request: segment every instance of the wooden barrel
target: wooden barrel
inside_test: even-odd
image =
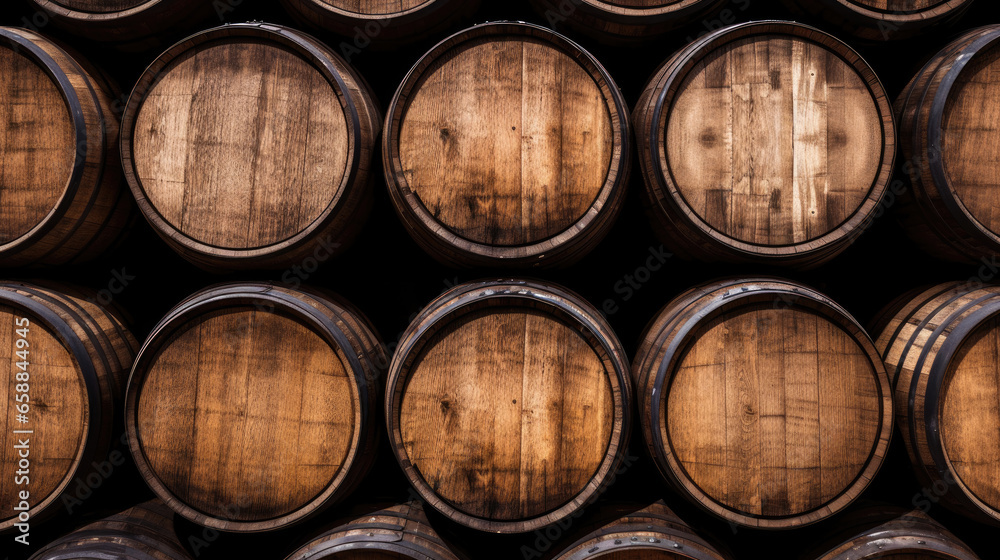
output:
[[[118,130],[117,118],[111,108],[114,86],[66,51],[42,36],[26,29],[0,27],[0,129],[0,156],[3,162],[3,180],[0,186],[0,267],[18,267],[30,265],[57,265],[82,261],[100,255],[117,240],[129,224],[133,206],[128,191],[122,187],[116,145]]]
[[[995,436],[1000,428],[1000,412],[996,403],[1000,388],[995,340],[1000,334],[1000,286],[983,286],[980,282],[951,282],[930,288],[898,306],[876,341],[894,385],[898,425],[920,481],[942,503],[959,512],[985,522],[1000,523],[1000,488],[995,474],[1000,466],[1000,443]]]
[[[88,477],[95,477],[94,463],[108,462],[119,416],[126,375],[139,344],[115,314],[72,289],[56,290],[28,284],[0,281],[0,403],[0,410],[9,427],[0,437],[4,447],[0,453],[0,475],[4,481],[0,488],[0,532],[17,530],[15,524],[27,522],[28,526],[63,510],[64,498],[79,499],[76,494],[82,484],[88,496],[95,485]],[[98,483],[103,481],[107,473],[99,473]]]
[[[324,259],[343,250],[361,229],[371,203],[370,167],[375,141],[381,125],[379,110],[364,81],[331,48],[297,31],[268,23],[230,25],[203,31],[171,47],[145,71],[131,95],[123,119],[121,149],[126,178],[147,220],[168,244],[193,263],[207,269],[281,268],[311,258]]]
[[[850,514],[839,522],[833,541],[825,544],[820,552],[801,556],[802,560],[978,560],[978,556],[965,544],[921,510],[910,511],[882,506],[871,506]]]
[[[379,47],[394,46],[426,37],[443,30],[458,20],[475,12],[480,0],[403,0],[397,1],[375,0],[282,0],[282,5],[298,21],[306,25],[331,30],[350,40],[341,42],[340,47],[348,53],[357,53],[369,47]]]
[[[993,193],[1000,185],[994,170],[1000,162],[1000,128],[989,115],[994,99],[1000,92],[994,76],[1000,76],[1000,24],[973,30],[961,36],[934,56],[911,81],[896,103],[900,125],[900,144],[906,163],[903,170],[910,175],[912,189],[900,198],[903,222],[908,232],[923,250],[936,257],[954,261],[977,262],[1000,254],[1000,214],[995,213]]]
[[[597,528],[556,556],[556,560],[728,560],[730,555],[700,536],[661,501],[642,507],[615,507],[620,513],[614,520]]]
[[[148,40],[150,36],[159,35],[180,26],[205,19],[211,15],[223,16],[243,0],[235,1],[207,2],[203,0],[29,0],[38,9],[31,22],[40,27],[50,20],[67,31],[94,41],[120,43],[140,40]]]
[[[843,251],[869,225],[889,182],[895,157],[895,127],[887,95],[870,67],[852,48],[831,36],[802,24],[774,21],[740,24],[713,32],[685,47],[665,63],[648,84],[633,113],[648,210],[661,238],[680,255],[703,260],[732,262],[759,261],[803,267],[817,266]]]
[[[388,111],[383,144],[383,161],[391,198],[405,227],[422,247],[439,260],[452,266],[565,266],[581,258],[604,237],[622,209],[630,163],[628,109],[615,83],[594,57],[566,38],[538,25],[504,22],[478,25],[447,38],[422,57],[398,89]]]
[[[668,481],[686,498],[731,523],[766,529],[792,528],[820,521],[841,511],[865,489],[883,462],[892,432],[892,395],[885,369],[870,338],[848,312],[819,292],[784,279],[721,280],[693,288],[676,297],[660,312],[645,333],[633,365],[641,424],[649,452]]]
[[[362,314],[335,296],[305,289],[296,290],[267,283],[231,283],[208,288],[179,303],[156,325],[137,357],[126,395],[126,423],[129,445],[143,478],[165,503],[190,521],[211,528],[233,532],[256,532],[282,528],[312,516],[348,495],[368,470],[378,442],[379,364],[386,364],[383,346]]]
[[[30,560],[102,560],[112,558],[119,560],[193,560],[180,541],[174,527],[174,513],[158,500],[143,503],[117,514],[83,527],[47,545],[32,556]]]
[[[452,549],[450,545],[443,541],[431,525],[419,501],[405,503],[378,509],[370,508],[368,513],[345,522],[311,540],[288,556],[286,560],[387,560],[391,559],[442,560],[460,560],[464,557]]]
[[[929,31],[929,27],[953,23],[972,5],[973,0],[782,0],[785,5],[796,13],[809,13],[824,22],[835,26],[862,39],[879,42],[908,38]]]
[[[550,25],[565,23],[575,30],[595,37],[606,43],[628,45],[651,39],[692,21],[713,14],[731,0],[532,0],[532,4]]]
[[[467,283],[453,288],[428,305],[407,328],[389,366],[386,391],[386,419],[391,446],[408,479],[427,503],[454,521],[478,530],[500,533],[528,532],[565,518],[601,492],[623,460],[630,427],[630,389],[626,356],[611,328],[595,308],[575,294],[554,285],[525,280],[496,280]]]

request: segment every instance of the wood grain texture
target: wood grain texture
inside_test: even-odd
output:
[[[644,506],[636,505],[601,505],[597,518],[606,518],[581,531],[585,534],[573,544],[553,556],[553,560],[580,560],[589,559],[612,560],[726,560],[731,556],[715,544],[700,536],[661,501]]]
[[[900,215],[907,232],[928,254],[951,261],[974,262],[1000,254],[1000,236],[994,230],[1000,227],[990,201],[991,191],[997,184],[990,174],[990,162],[997,160],[1000,149],[1000,136],[992,123],[993,105],[990,81],[997,58],[996,42],[1000,39],[1000,26],[986,26],[967,32],[933,56],[913,79],[897,100],[896,107],[900,124],[900,143],[903,155],[912,163],[904,170],[909,176],[913,188],[902,198]]]
[[[996,475],[1000,456],[1000,445],[992,436],[1000,422],[996,358],[997,315],[1000,311],[1000,289],[975,283],[952,282],[926,289],[898,308],[876,341],[894,380],[898,423],[919,480],[926,485],[943,484],[947,491],[940,502],[966,516],[995,524],[1000,523],[1000,493],[997,489]]]
[[[3,77],[0,111],[0,136],[3,140],[0,164],[0,244],[9,243],[24,235],[41,222],[58,202],[70,179],[75,158],[74,126],[67,106],[59,87],[43,68],[26,56],[7,47],[0,47],[0,73]]]
[[[126,400],[126,423],[130,444],[144,478],[167,505],[195,523],[236,533],[269,530],[296,523],[344,498],[361,479],[373,458],[377,437],[371,416],[377,403],[377,371],[386,363],[381,344],[360,313],[334,296],[264,284],[228,284],[206,289],[182,302],[157,325],[137,360]]]
[[[579,258],[604,235],[619,211],[629,157],[625,105],[609,77],[591,56],[552,31],[528,24],[500,23],[479,25],[448,38],[421,58],[397,92],[389,111],[384,143],[384,165],[395,208],[415,239],[440,261],[457,265],[562,266]]]
[[[64,30],[87,39],[104,43],[111,43],[126,50],[144,50],[150,48],[161,48],[162,36],[171,31],[180,31],[190,29],[213,17],[218,15],[212,3],[201,0],[29,0],[36,8],[43,10],[56,25]]]
[[[871,505],[853,511],[831,526],[829,541],[821,544],[818,549],[801,555],[801,560],[872,560],[889,558],[896,560],[978,560],[978,556],[966,545],[944,527],[920,510],[909,511],[893,507],[878,505]]]
[[[808,288],[782,280],[761,278],[712,282],[684,292],[664,308],[647,330],[633,366],[633,375],[640,390],[640,418],[648,446],[663,475],[686,497],[729,522],[753,527],[779,529],[815,523],[845,508],[862,492],[883,461],[892,429],[892,404],[889,380],[871,341],[848,313],[824,296]]]
[[[393,48],[422,39],[443,31],[458,21],[470,17],[480,5],[480,0],[281,0],[282,4],[295,20],[308,27],[326,29],[347,37],[364,37],[366,48],[382,49]]]
[[[17,520],[13,510],[18,490],[30,490],[31,520],[41,522],[63,510],[62,496],[77,490],[75,485],[94,473],[93,464],[106,459],[116,435],[116,412],[121,403],[127,371],[139,344],[114,313],[93,303],[94,294],[65,287],[56,288],[0,281],[0,381],[4,387],[0,413],[4,413],[4,449],[0,453],[0,474],[8,481],[0,489],[0,503],[6,513],[0,515],[0,531],[9,530]],[[19,452],[14,446],[27,437],[29,441],[30,483],[26,486],[14,484]],[[17,422],[15,406],[18,384],[26,381],[17,377],[25,368],[29,377],[27,424]],[[13,430],[33,430],[32,434],[14,434]],[[27,348],[17,340],[26,339]],[[24,318],[29,322],[25,331]]]
[[[723,234],[748,243],[763,245],[801,244],[821,237],[838,228],[864,201],[879,173],[883,141],[878,109],[863,78],[837,54],[803,38],[758,36],[720,46],[688,73],[668,117],[665,146],[669,168],[685,201],[706,223]]]
[[[207,269],[280,268],[322,254],[327,258],[342,251],[354,240],[364,221],[371,203],[370,164],[375,140],[381,126],[381,116],[366,83],[333,50],[301,32],[266,24],[239,24],[203,31],[163,53],[143,75],[129,101],[123,120],[122,155],[128,182],[146,218],[169,245],[193,263]]]
[[[83,59],[66,51],[42,36],[26,29],[0,28],[5,47],[0,47],[0,72],[3,94],[0,98],[0,157],[0,267],[49,266],[81,262],[98,256],[119,240],[130,224],[133,216],[132,203],[127,193],[120,185],[121,177],[114,148],[118,131],[117,121],[111,108],[111,101],[117,89]]]
[[[730,26],[697,40],[665,62],[644,91],[633,113],[645,182],[647,206],[660,237],[680,255],[703,260],[736,262],[765,261],[804,268],[817,266],[844,250],[867,226],[886,189],[895,156],[895,129],[887,95],[869,66],[847,45],[810,27],[788,22],[762,22]]]
[[[819,20],[834,26],[865,41],[876,43],[906,39],[952,23],[958,19],[972,3],[972,0],[782,0],[783,4],[796,14],[807,13]]]
[[[309,227],[335,198],[348,170],[349,129],[335,91],[320,72],[300,56],[283,48],[251,40],[235,40],[188,51],[171,61],[146,95],[136,119],[133,140],[136,171],[150,203],[172,227],[202,244],[229,249],[255,249],[283,242]]]
[[[118,560],[193,560],[176,533],[173,512],[158,500],[143,503],[114,515],[87,525],[45,546],[32,556],[30,560],[70,560],[114,558]]]
[[[310,541],[288,556],[285,560],[403,560],[407,559],[424,560],[461,560],[466,557],[455,550],[438,535],[419,502],[414,501],[396,505],[364,507]]]
[[[559,4],[545,0],[532,0],[535,9],[552,24],[565,24],[574,30],[591,36],[602,42],[622,46],[639,46],[697,19],[713,15],[726,4],[728,0],[581,0],[573,3],[572,10],[563,9]]]
[[[619,462],[627,436],[627,385],[619,344],[590,305],[558,287],[525,281],[494,281],[460,285],[431,303],[410,325],[394,357],[387,384],[386,413],[394,451],[411,483],[429,504],[457,522],[481,530],[506,533],[530,531],[569,515],[606,482],[611,466]]]

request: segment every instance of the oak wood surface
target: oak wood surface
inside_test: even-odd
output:
[[[470,16],[479,6],[480,0],[281,0],[282,5],[299,22],[305,26],[330,30],[340,35],[362,42],[362,48],[390,49],[431,36],[446,29],[459,20]]]
[[[789,22],[752,22],[722,29],[693,42],[666,61],[645,89],[633,113],[645,182],[647,205],[661,238],[683,256],[713,261],[765,261],[807,268],[816,266],[841,252],[865,228],[885,192],[895,156],[895,129],[887,95],[869,66],[846,44],[813,28]]]
[[[4,94],[0,99],[0,157],[0,267],[50,266],[81,262],[98,256],[119,240],[131,223],[133,203],[121,185],[120,167],[114,147],[119,127],[110,104],[117,88],[85,60],[28,29],[0,28],[4,46],[0,48],[0,77]]]
[[[911,38],[956,21],[972,5],[972,0],[782,0],[783,4],[796,14],[807,13],[815,16],[817,20],[836,27],[868,43],[881,43]]]
[[[639,46],[700,18],[714,15],[727,4],[727,0],[580,0],[573,3],[572,10],[563,8],[561,4],[542,0],[532,0],[535,9],[550,21],[564,23],[574,30],[591,36],[602,42],[622,46]]]
[[[112,45],[124,51],[140,51],[152,48],[162,48],[163,35],[193,28],[213,16],[220,17],[217,9],[221,6],[202,0],[28,0],[37,8],[45,13],[55,25],[66,31],[90,40]]]
[[[146,219],[169,245],[194,264],[210,270],[285,267],[321,253],[329,256],[342,252],[354,240],[364,222],[372,201],[370,169],[372,150],[382,122],[378,107],[364,80],[333,50],[306,34],[278,25],[251,23],[212,28],[197,34],[165,51],[141,77],[128,103],[123,120],[122,155],[127,180]]]
[[[601,490],[613,465],[618,463],[628,431],[627,398],[629,392],[621,351],[613,334],[587,303],[555,286],[529,281],[484,281],[457,286],[427,306],[408,328],[389,368],[386,411],[393,449],[411,483],[428,503],[455,521],[480,530],[505,533],[529,531],[562,518],[576,510],[586,497]]]
[[[997,489],[997,473],[1000,451],[996,439],[985,435],[994,433],[1000,424],[996,359],[997,315],[1000,311],[1000,291],[995,287],[973,283],[951,282],[926,289],[897,309],[880,334],[877,343],[894,382],[898,424],[918,478],[925,485],[943,484],[947,490],[940,503],[971,518],[996,524],[1000,518],[1000,493]]]
[[[53,2],[68,9],[77,10],[82,12],[103,13],[119,12],[132,9],[147,4],[154,3],[149,0],[53,0]]]
[[[116,436],[116,412],[121,403],[127,371],[139,344],[115,313],[94,303],[95,294],[64,286],[54,287],[3,281],[0,285],[0,381],[4,387],[0,409],[5,418],[4,449],[0,453],[0,472],[7,481],[0,488],[0,504],[6,513],[0,516],[0,531],[8,530],[18,521],[13,508],[20,490],[30,490],[31,520],[41,522],[64,510],[61,498],[89,476],[94,476],[94,464],[105,460]],[[19,452],[14,446],[27,437],[29,443],[29,485],[15,484]],[[17,422],[16,396],[28,394],[27,422]],[[28,381],[17,377],[24,370],[28,371]],[[20,383],[28,383],[27,392],[18,390]],[[31,434],[15,434],[13,430],[31,430]]]
[[[620,209],[629,162],[626,108],[616,87],[597,61],[579,47],[547,29],[523,23],[491,23],[470,28],[443,41],[418,62],[394,96],[384,134],[384,165],[394,206],[413,237],[438,260],[461,266],[563,266],[582,257],[605,233]]]
[[[892,403],[889,379],[870,339],[849,314],[826,297],[805,287],[781,279],[722,280],[692,288],[669,303],[648,327],[634,362],[633,375],[639,389],[640,418],[649,450],[666,479],[688,499],[732,523],[768,529],[790,528],[820,521],[847,507],[862,492],[884,459],[892,428]]]
[[[372,424],[379,393],[377,375],[386,362],[382,345],[361,313],[332,294],[262,283],[235,283],[209,287],[178,304],[154,329],[135,364],[126,398],[126,425],[130,445],[144,479],[165,503],[187,519],[207,527],[236,532],[256,532],[285,527],[311,517],[349,494],[368,470],[376,450],[378,433]]]
[[[345,11],[362,15],[389,15],[416,9],[425,6],[434,2],[434,0],[318,0],[322,3]]]

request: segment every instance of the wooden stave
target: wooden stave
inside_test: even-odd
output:
[[[500,21],[480,24],[458,32],[442,40],[420,58],[400,84],[387,110],[382,137],[383,169],[391,200],[397,215],[409,234],[420,247],[437,261],[452,267],[564,268],[576,262],[596,247],[610,231],[624,207],[631,170],[632,157],[630,123],[628,107],[620,90],[602,64],[584,48],[568,38],[545,27],[524,22]],[[407,95],[416,88],[423,71],[453,47],[465,41],[479,38],[485,35],[501,36],[522,34],[563,47],[579,62],[589,64],[591,68],[585,67],[598,84],[606,86],[612,99],[606,101],[617,110],[610,112],[614,141],[609,176],[595,202],[583,217],[559,234],[534,243],[512,246],[497,246],[466,240],[435,220],[406,185],[399,154],[398,139],[402,116],[408,105]]]
[[[80,366],[88,393],[89,423],[77,458],[59,486],[39,504],[35,504],[31,511],[32,521],[44,521],[60,514],[61,498],[70,494],[70,483],[81,481],[94,472],[91,463],[104,460],[113,447],[121,428],[118,412],[122,402],[126,373],[137,351],[138,343],[124,323],[109,309],[83,299],[91,294],[67,286],[47,287],[19,282],[0,281],[0,303],[25,310],[42,321],[72,353]],[[14,516],[0,521],[0,532],[9,531],[18,518]]]
[[[341,522],[303,545],[288,556],[285,560],[305,560],[335,558],[344,552],[360,550],[374,550],[396,553],[420,560],[465,560],[464,556],[450,547],[433,528],[420,502],[413,501],[378,509],[366,515]]]
[[[549,525],[574,514],[596,498],[613,482],[615,473],[624,460],[630,437],[632,416],[632,395],[627,358],[608,322],[592,305],[575,293],[554,284],[522,279],[470,281],[449,289],[427,305],[413,320],[404,332],[394,353],[386,376],[385,397],[385,421],[393,453],[411,486],[425,503],[453,521],[479,531],[508,534],[529,532]],[[484,305],[509,303],[515,299],[525,299],[529,308],[562,311],[572,320],[581,321],[605,347],[609,360],[613,361],[618,375],[617,386],[612,382],[612,390],[616,395],[615,420],[611,435],[612,442],[598,471],[584,490],[566,504],[546,514],[527,520],[504,521],[490,520],[469,515],[448,504],[436,495],[406,456],[398,419],[401,401],[409,368],[417,357],[422,344],[450,319],[458,318]]]
[[[175,44],[158,56],[143,73],[131,93],[122,118],[120,149],[125,178],[143,216],[162,240],[183,258],[202,269],[211,272],[223,272],[262,269],[280,269],[311,257],[320,246],[318,241],[325,236],[336,244],[331,256],[342,253],[357,239],[374,204],[374,156],[382,122],[382,114],[376,97],[365,79],[338,54],[316,38],[282,25],[254,22],[221,26],[201,31]],[[230,37],[270,40],[303,56],[327,77],[345,109],[350,139],[348,173],[341,184],[335,197],[316,221],[290,239],[264,247],[252,249],[222,249],[192,239],[165,221],[148,200],[138,177],[132,152],[133,129],[144,98],[162,70],[173,60],[189,49],[208,42],[223,41]]]
[[[671,250],[686,260],[739,263],[762,262],[799,269],[811,269],[829,261],[841,253],[870,226],[888,188],[897,154],[896,128],[892,107],[885,90],[874,71],[855,49],[833,36],[813,27],[791,21],[763,20],[732,25],[711,32],[687,45],[667,59],[647,83],[632,114],[641,173],[645,184],[642,199],[654,230]],[[717,232],[681,201],[677,186],[665,174],[663,128],[670,114],[669,97],[678,92],[687,73],[699,59],[714,48],[734,40],[769,33],[791,35],[815,42],[837,54],[863,78],[873,96],[873,101],[881,113],[883,134],[883,155],[878,174],[865,200],[844,223],[819,238],[792,245],[763,245],[739,241]]]
[[[754,279],[728,279],[709,282],[689,289],[676,297],[659,311],[646,328],[633,361],[632,375],[638,397],[636,406],[647,452],[669,487],[705,511],[732,524],[758,529],[777,530],[790,529],[818,523],[844,510],[865,491],[881,467],[887,453],[893,429],[893,406],[891,387],[875,345],[850,313],[826,296],[806,286],[782,279],[761,277]],[[758,516],[732,510],[715,502],[686,477],[673,454],[668,451],[661,432],[660,398],[652,399],[654,389],[661,394],[672,366],[683,352],[690,335],[700,323],[728,309],[762,301],[779,303],[803,301],[814,311],[843,328],[868,354],[876,373],[883,407],[879,437],[861,473],[848,487],[821,507],[798,515],[775,517]],[[736,303],[745,298],[747,303]]]
[[[553,560],[581,560],[610,552],[639,549],[656,550],[696,560],[728,560],[732,557],[726,550],[699,535],[685,521],[680,519],[662,500],[642,507],[637,505],[611,508],[614,514],[607,523],[598,524],[583,537],[553,556]]]
[[[648,41],[688,23],[697,18],[717,12],[728,0],[687,0],[670,5],[657,8],[637,8],[618,6],[602,0],[590,2],[584,0],[574,1],[573,11],[566,15],[560,8],[563,4],[557,0],[531,0],[536,11],[546,17],[551,22],[564,20],[571,29],[588,35],[608,44],[629,46]]]
[[[174,529],[173,512],[156,499],[140,504],[114,515],[87,525],[51,542],[33,555],[30,560],[67,560],[108,558],[110,553],[124,560],[191,560],[190,556],[181,543]]]
[[[901,197],[901,220],[908,235],[932,256],[954,262],[977,263],[982,258],[1000,254],[1000,237],[990,232],[969,213],[951,186],[940,156],[940,122],[950,91],[961,72],[976,54],[993,46],[1000,40],[1000,26],[993,25],[974,29],[962,35],[939,52],[920,70],[896,102],[900,131],[900,146],[906,161],[911,163],[909,178],[912,191]]]
[[[974,520],[993,525],[1000,525],[1000,507],[988,505],[969,490],[948,462],[938,430],[937,413],[927,414],[928,410],[938,411],[941,387],[951,359],[964,340],[978,326],[1000,312],[1000,289],[976,281],[944,283],[927,289],[902,307],[888,323],[876,342],[893,379],[897,423],[918,480],[926,487],[935,487],[938,482],[945,484],[947,490],[939,500],[948,508]],[[922,343],[915,370],[905,365],[910,352],[916,350],[915,337],[929,330],[929,338]],[[919,321],[911,336],[902,336],[903,328]]]
[[[320,0],[281,0],[281,5],[297,23],[313,29],[324,29],[349,38],[356,38],[359,32],[370,40],[370,44],[374,49],[399,46],[425,38],[445,30],[457,21],[468,17],[478,9],[480,0],[434,0],[428,5],[424,5],[389,16],[356,13],[333,7]],[[353,43],[344,43],[346,50],[367,48]],[[366,30],[373,23],[378,25],[379,32],[372,34]]]
[[[294,289],[268,282],[235,282],[212,286],[195,293],[176,305],[153,329],[138,352],[128,383],[124,399],[126,434],[131,452],[141,476],[150,488],[170,509],[189,521],[207,528],[236,533],[255,533],[281,529],[309,520],[349,496],[359,485],[375,462],[381,433],[377,425],[381,375],[387,360],[384,344],[368,319],[353,306],[338,296],[319,290],[302,287]],[[327,331],[320,335],[330,343],[346,363],[352,364],[352,373],[359,411],[355,411],[357,432],[353,439],[354,443],[341,471],[319,496],[287,515],[274,519],[254,521],[237,521],[208,515],[183,503],[157,478],[144,454],[137,431],[139,386],[144,379],[144,370],[159,348],[193,316],[230,305],[260,305],[259,309],[270,311],[277,309],[308,321],[310,325]]]
[[[118,123],[112,105],[116,86],[86,61],[45,37],[28,29],[0,28],[0,36],[20,52],[44,68],[61,91],[74,124],[77,149],[73,172],[59,201],[45,219],[19,238],[0,246],[0,267],[44,266],[69,264],[93,259],[121,240],[134,218],[132,204],[124,190],[114,147],[118,134]]]
[[[910,38],[937,27],[950,25],[959,19],[972,4],[972,0],[946,0],[941,4],[927,9],[896,13],[861,6],[841,0],[811,0],[804,2],[797,2],[790,0],[782,0],[783,4],[794,13],[799,14],[809,13],[818,19],[834,25],[848,33],[868,42],[883,42]]]
[[[123,43],[138,41],[163,34],[172,28],[187,22],[204,20],[217,14],[212,4],[196,0],[148,0],[134,8],[112,12],[100,13],[93,13],[63,6],[53,0],[30,0],[34,7],[51,18],[53,22],[61,28],[88,39],[108,43]]]
[[[849,513],[839,524],[833,538],[809,554],[801,556],[802,560],[873,560],[893,554],[907,553],[914,554],[926,554],[935,553],[954,560],[979,560],[978,556],[965,544],[943,526],[920,510],[908,511],[900,508],[884,506],[874,506]]]

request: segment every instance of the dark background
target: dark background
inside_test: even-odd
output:
[[[661,246],[648,225],[637,194],[644,187],[637,167],[633,170],[628,203],[610,235],[582,261],[563,271],[532,271],[530,275],[567,286],[601,308],[609,298],[618,310],[607,316],[630,356],[634,354],[643,327],[667,301],[692,285],[722,276],[776,274],[809,284],[832,296],[865,325],[891,299],[919,285],[976,277],[979,266],[944,263],[921,253],[896,224],[892,208],[843,254],[826,265],[806,273],[754,265],[709,265],[672,258],[626,300],[620,282],[644,265],[650,249]],[[391,349],[415,313],[450,285],[479,278],[517,275],[517,271],[450,269],[429,258],[408,236],[396,217],[380,172],[376,179],[376,205],[359,240],[347,253],[323,264],[307,283],[330,288],[352,301],[370,317]],[[173,254],[142,219],[122,247],[88,265],[44,271],[8,271],[8,278],[68,281],[97,290],[108,288],[116,273],[134,278],[113,298],[132,315],[134,330],[140,341],[172,306],[189,294],[214,283],[239,280],[281,280],[282,272],[259,272],[224,275],[207,274]],[[641,433],[633,431],[631,455],[641,457],[609,490],[606,499],[642,501],[662,497],[693,526],[717,533],[740,558],[794,558],[829,533],[836,519],[811,528],[776,533],[730,528],[670,495],[649,459],[642,457]],[[305,526],[263,535],[216,535],[179,521],[186,542],[202,545],[198,558],[283,558],[309,532],[334,521],[356,503],[406,500],[409,487],[384,442],[376,467],[347,504],[333,508]],[[928,58],[966,29],[1000,21],[993,0],[979,0],[957,24],[903,42],[864,44],[820,22],[805,20],[841,37],[857,49],[873,67],[893,100]],[[431,38],[397,50],[366,49],[350,61],[372,85],[384,109],[408,70],[436,41],[471,24],[508,18],[549,25],[525,0],[486,1],[474,16]],[[701,33],[723,24],[713,15],[639,47],[611,47],[562,27],[556,27],[593,53],[609,71],[632,108],[651,74],[665,58]],[[32,542],[38,546],[80,525],[153,496],[128,466],[119,469],[77,515],[32,527]],[[125,53],[44,25],[40,31],[69,45],[111,74],[126,92],[161,51],[190,32],[182,29],[152,47]],[[914,477],[898,434],[883,468],[863,497],[908,507],[921,488]],[[436,528],[476,558],[519,559],[522,545],[533,547],[538,535],[499,537],[464,530],[432,514]],[[244,0],[218,18],[192,23],[191,29],[208,28],[224,22],[259,20],[299,27],[274,0]],[[998,532],[934,506],[929,513],[974,547],[984,560],[1000,558],[994,537]],[[794,19],[773,0],[769,0],[733,1],[727,7],[731,23],[760,19]],[[24,26],[35,11],[12,0],[2,0],[1,25]],[[24,551],[5,534],[0,543],[0,557],[19,558]],[[311,31],[339,51],[344,37]],[[561,537],[551,549],[563,549],[576,539]]]

